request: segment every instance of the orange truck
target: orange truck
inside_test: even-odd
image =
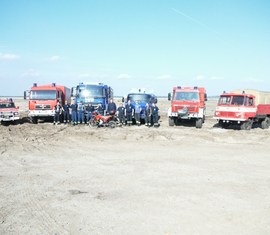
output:
[[[10,99],[6,99],[0,100],[0,123],[2,124],[6,124],[12,122],[16,122],[20,119],[19,108],[18,106],[15,106],[15,104],[12,98],[8,98]]]
[[[54,113],[54,108],[58,101],[59,101],[61,105],[64,105],[65,101],[66,100],[70,101],[70,89],[66,87],[61,85],[57,85],[54,83],[47,85],[37,85],[35,82],[29,92],[29,103],[28,105],[29,113],[28,115],[33,123],[37,123],[39,119],[45,120],[49,119],[52,120],[54,116],[55,112]],[[26,99],[26,91],[24,94],[24,98]]]
[[[205,101],[207,101],[207,96],[205,88],[201,87],[187,87],[175,86],[173,88],[173,92],[168,94],[168,100],[171,100],[171,106],[168,111],[169,126],[173,126],[182,120],[195,120],[195,124],[196,128],[202,128],[203,122],[204,124],[206,110]]]
[[[270,92],[266,92],[249,89],[243,89],[241,90],[236,90],[228,93],[224,92],[220,96],[213,118],[217,120],[220,127],[227,128],[231,125],[239,125],[241,130],[250,130],[254,122],[260,125],[263,130],[269,128],[270,122]]]

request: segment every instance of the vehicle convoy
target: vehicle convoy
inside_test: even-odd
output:
[[[29,92],[29,103],[28,105],[29,113],[28,115],[33,123],[37,123],[39,119],[46,120],[48,119],[53,120],[53,118],[55,114],[54,108],[58,101],[59,101],[62,106],[64,105],[65,101],[66,100],[70,101],[70,89],[66,87],[61,85],[57,85],[54,83],[47,85],[40,85],[38,86],[35,82]],[[26,100],[26,93],[25,91],[24,97]]]
[[[214,119],[217,119],[218,123],[222,128],[226,128],[233,124],[239,125],[241,130],[250,130],[254,122],[260,124],[262,129],[269,128],[270,122],[270,92],[265,92],[249,89],[245,89],[243,90],[236,90],[229,93],[224,92],[220,96],[214,115]]]
[[[17,105],[16,107],[14,101],[10,98],[8,99],[6,99],[0,100],[0,123],[2,124],[6,124],[12,122],[16,122],[20,119],[19,108]]]
[[[175,86],[173,88],[173,92],[168,94],[168,100],[171,100],[171,106],[168,111],[169,126],[173,126],[179,122],[183,120],[195,120],[195,124],[196,128],[201,128],[205,120],[205,114],[206,110],[205,101],[207,101],[207,96],[205,88],[199,87],[187,87]]]
[[[157,103],[157,97],[153,93],[147,92],[146,93],[145,89],[132,89],[128,95],[127,96],[126,101],[130,100],[132,106],[135,107],[135,104],[137,100],[141,108],[141,112],[140,114],[142,124],[145,120],[145,111],[146,103],[147,103],[151,106],[152,103]],[[123,96],[122,101],[123,103],[125,100]]]
[[[113,89],[109,86],[102,83],[79,83],[77,86],[72,88],[72,99],[73,97],[78,105],[81,101],[84,104],[92,104],[95,108],[99,105],[97,104],[102,104],[103,108],[106,109],[109,102],[110,98],[113,98]]]

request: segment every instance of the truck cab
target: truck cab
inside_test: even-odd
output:
[[[61,85],[57,85],[54,83],[47,85],[38,85],[34,83],[29,92],[29,102],[28,106],[29,110],[29,116],[32,122],[33,123],[37,123],[39,118],[44,120],[47,119],[53,119],[55,112],[54,113],[54,108],[58,101],[59,101],[61,105],[64,105],[65,101],[66,100],[70,101],[70,89],[66,87]]]
[[[132,89],[128,95],[127,96],[126,101],[130,100],[131,104],[134,108],[135,104],[135,103],[137,100],[140,105],[142,110],[140,114],[141,118],[141,122],[144,122],[145,118],[145,111],[146,103],[147,103],[151,106],[152,103],[157,103],[158,101],[156,95],[147,92],[143,89]],[[122,101],[124,102],[125,99],[123,97]]]
[[[19,108],[18,106],[15,106],[15,104],[12,98],[8,98],[10,99],[6,99],[0,100],[0,122],[1,124],[5,124],[11,122],[15,122],[19,120],[20,119]]]
[[[196,128],[201,128],[203,123],[205,119],[205,111],[206,113],[205,101],[207,101],[207,97],[205,89],[201,87],[185,87],[177,86],[173,88],[173,92],[168,94],[168,98],[171,102],[171,106],[168,111],[169,126],[173,126],[183,119],[184,120],[196,120]]]
[[[84,104],[91,104],[95,107],[99,106],[98,105],[98,104],[102,104],[103,108],[106,109],[109,102],[110,98],[113,98],[113,89],[109,86],[102,83],[85,83],[81,82],[77,86],[72,88],[72,99],[73,97],[78,105],[81,101]]]

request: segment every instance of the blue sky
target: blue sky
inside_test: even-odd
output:
[[[22,95],[23,91],[29,89],[33,83],[46,84],[53,82],[71,87],[80,82],[104,82],[113,87],[116,95],[125,95],[133,88],[145,88],[154,92],[158,95],[166,95],[176,85],[195,86],[204,86],[207,90],[209,95],[219,95],[224,90],[229,91],[238,88],[251,88],[270,91],[270,0],[192,0],[188,1],[180,0],[129,0],[48,0],[44,1],[26,0],[0,0],[0,96],[11,95]]]

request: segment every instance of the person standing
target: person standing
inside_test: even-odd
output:
[[[104,110],[102,104],[103,103],[99,103],[96,110],[98,114],[99,114],[103,116],[104,114]]]
[[[70,107],[71,111],[72,121],[73,125],[77,125],[77,105],[75,100],[73,100],[71,106]]]
[[[151,111],[152,113],[154,125],[154,127],[159,127],[158,118],[158,113],[159,109],[155,103],[152,103]]]
[[[135,104],[134,110],[135,114],[135,118],[137,126],[140,126],[141,122],[140,121],[141,116],[140,118],[141,114],[140,116],[142,108],[141,107],[138,101],[136,101]]]
[[[56,123],[59,124],[60,124],[60,115],[62,114],[63,108],[59,101],[57,101],[57,103],[54,108],[55,113],[54,116],[54,124],[53,122],[54,126]]]
[[[83,124],[85,124],[85,107],[82,101],[80,101],[80,103],[78,105],[78,111],[77,109],[78,113],[78,123]]]
[[[66,99],[64,106],[63,105],[64,117],[64,124],[71,122],[70,121],[70,105]]]
[[[89,123],[92,117],[92,113],[94,110],[94,108],[92,104],[88,104],[87,108],[86,106],[87,116],[87,123]]]
[[[124,125],[125,123],[125,106],[124,108],[123,103],[120,103],[120,105],[117,109],[117,114],[120,124],[120,125]]]
[[[132,123],[132,117],[134,113],[134,110],[132,105],[131,104],[130,100],[129,99],[125,107],[125,113],[127,120],[127,124],[129,127]]]
[[[150,103],[146,103],[145,112],[144,111],[145,117],[145,126],[146,126],[150,127],[151,125],[151,108],[149,104]]]
[[[110,99],[107,109],[107,113],[110,115],[115,115],[115,114],[117,110],[116,104],[114,103],[113,99]]]

